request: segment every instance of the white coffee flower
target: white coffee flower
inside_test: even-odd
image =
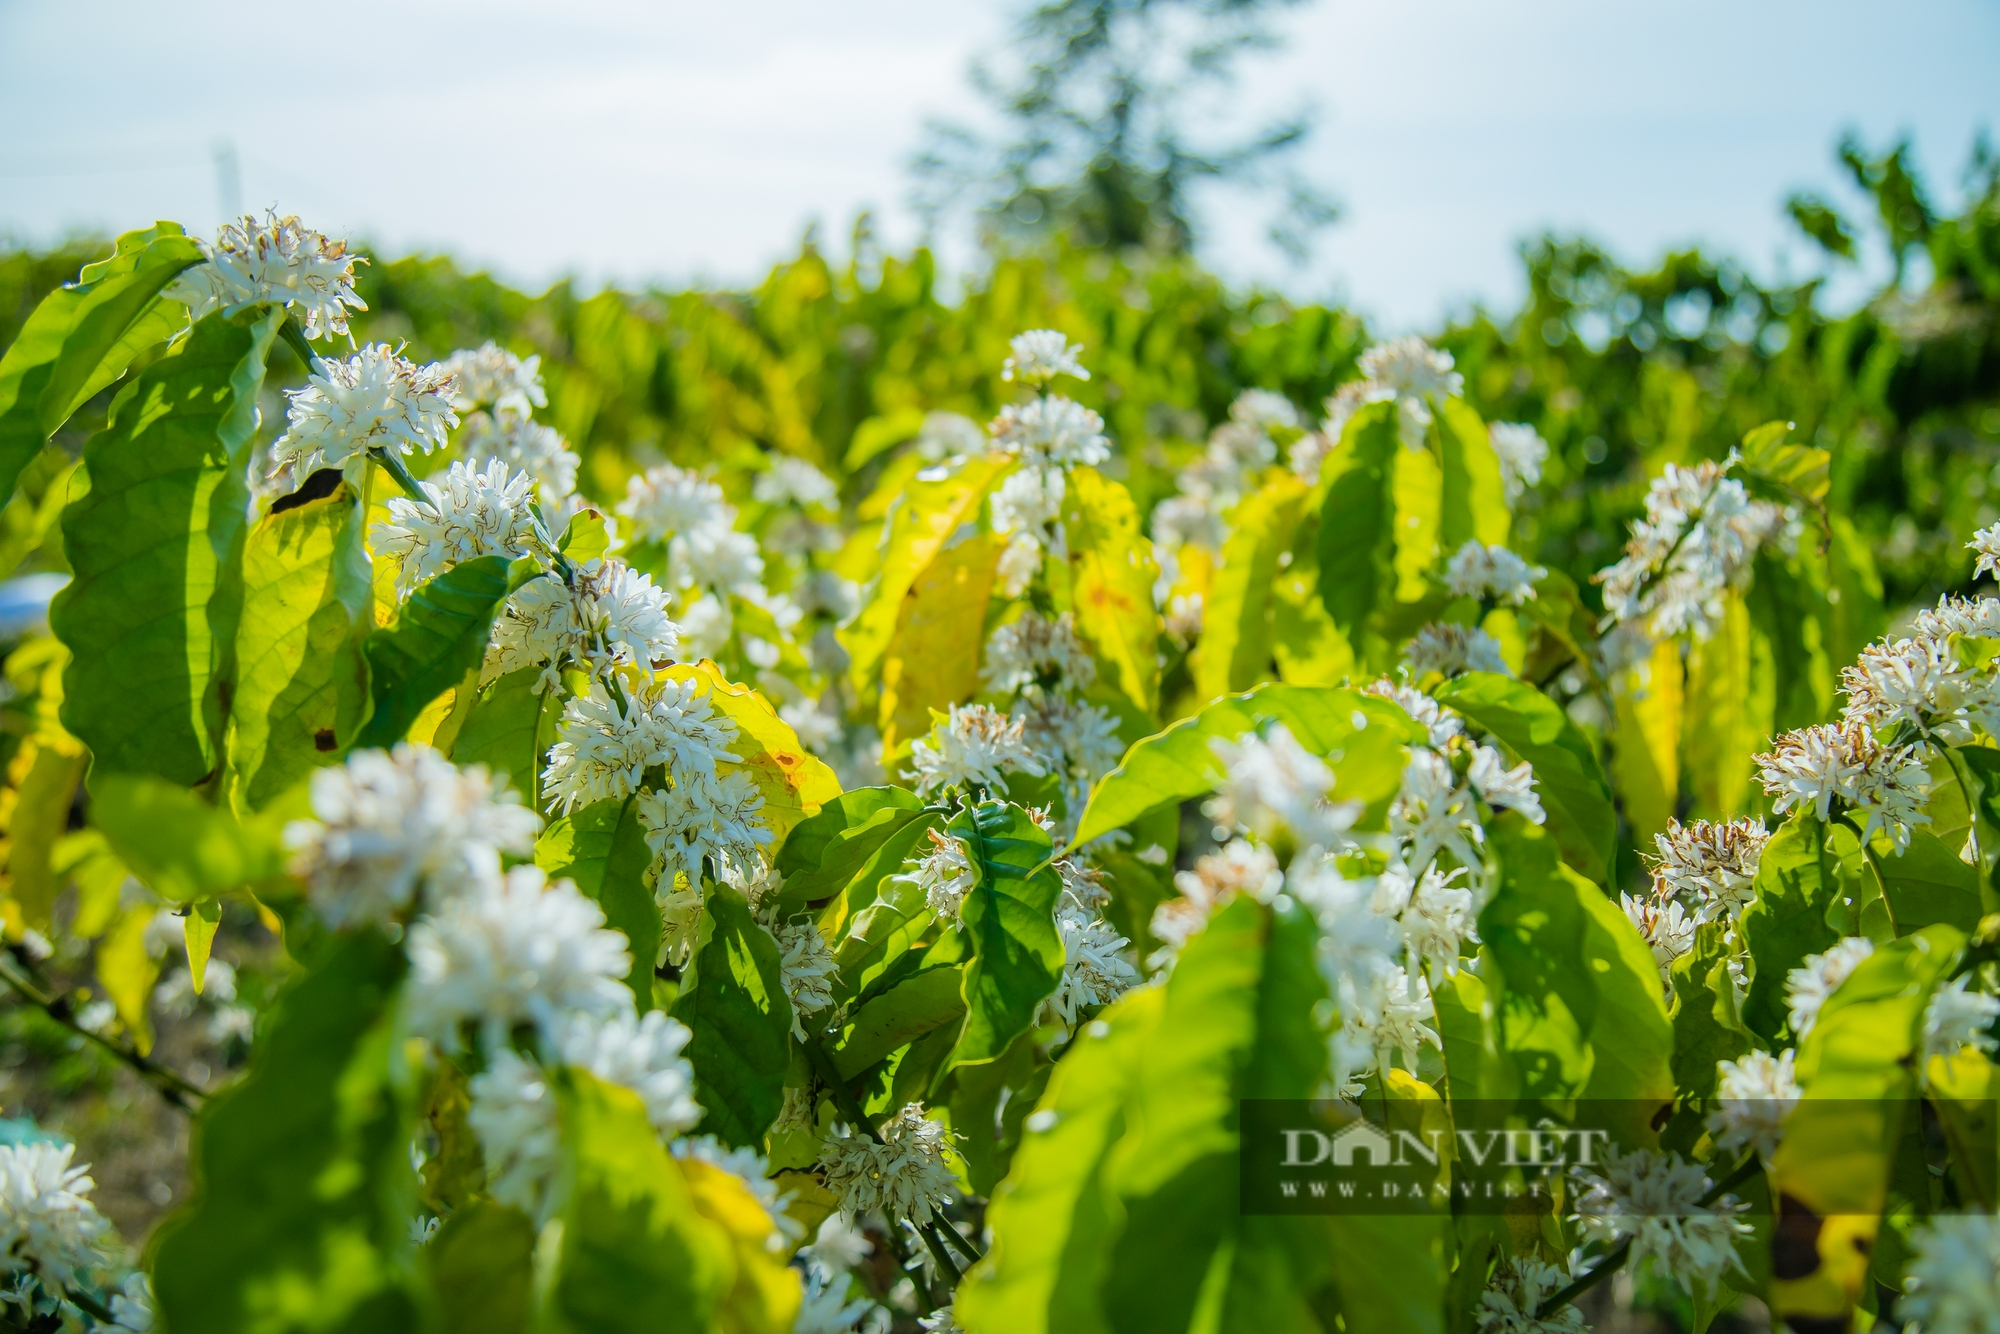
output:
[[[1475,1316],[1480,1334],[1590,1334],[1577,1307],[1566,1304],[1546,1318],[1538,1316],[1540,1305],[1573,1282],[1572,1271],[1528,1256],[1515,1256],[1499,1264],[1482,1296]]]
[[[559,689],[562,669],[585,661],[588,638],[585,613],[576,596],[559,578],[549,576],[530,580],[510,597],[495,621],[481,676],[482,685],[510,672],[533,667],[543,668],[539,689],[545,692]]]
[[[927,830],[930,847],[906,865],[915,868],[899,873],[894,878],[914,885],[923,891],[930,911],[941,920],[955,920],[959,915],[965,898],[977,884],[978,875],[961,840],[933,829]]]
[[[733,616],[726,599],[719,599],[713,594],[705,594],[683,605],[678,616],[683,657],[691,661],[716,657],[734,632]]]
[[[1403,660],[1413,677],[1420,678],[1434,672],[1449,677],[1468,671],[1479,671],[1511,676],[1513,672],[1504,659],[1499,642],[1481,627],[1435,622],[1423,626],[1403,650]]]
[[[581,616],[592,643],[587,651],[597,672],[601,673],[612,665],[629,665],[645,669],[672,661],[678,649],[679,628],[666,612],[668,593],[654,584],[650,576],[615,559],[591,562],[582,572],[577,591],[582,595]]]
[[[807,460],[789,455],[773,456],[769,468],[758,474],[753,485],[753,497],[761,503],[774,506],[793,505],[805,508],[838,508],[838,488],[834,482]]]
[[[1730,1152],[1752,1147],[1768,1164],[1779,1145],[1785,1120],[1803,1095],[1794,1070],[1795,1052],[1789,1048],[1776,1057],[1755,1049],[1739,1060],[1718,1062],[1718,1110],[1709,1116],[1706,1123],[1719,1149]]]
[[[1284,876],[1274,855],[1267,848],[1234,838],[1217,852],[1198,858],[1192,871],[1178,871],[1173,878],[1181,897],[1163,900],[1155,909],[1148,929],[1172,953],[1177,951],[1206,925],[1213,913],[1242,892],[1268,903],[1284,885]]]
[[[1991,572],[2000,578],[2000,522],[1976,532],[1970,541],[1965,544],[1966,548],[1975,552],[1977,557],[1974,577]]]
[[[1481,901],[1470,888],[1452,883],[1467,872],[1459,867],[1446,874],[1432,864],[1408,893],[1406,901],[1396,909],[1405,935],[1407,949],[1415,962],[1426,967],[1433,986],[1459,971],[1464,941],[1478,942],[1477,921]]]
[[[1752,888],[1769,834],[1760,819],[1742,819],[1728,823],[1699,820],[1686,824],[1671,819],[1667,830],[1654,837],[1659,854],[1653,865],[1655,899],[1692,898],[1696,922],[1737,918],[1753,898]]]
[[[1923,809],[1929,777],[1916,746],[1884,747],[1866,726],[1815,725],[1778,736],[1771,752],[1755,756],[1765,791],[1774,797],[1773,810],[1779,814],[1795,806],[1813,810],[1818,819],[1828,820],[1835,798],[1865,816],[1863,838],[1884,831],[1899,852],[1906,848],[1916,825],[1931,823]]]
[[[111,1325],[104,1327],[115,1334],[148,1334],[155,1328],[155,1301],[149,1276],[140,1270],[127,1275],[121,1287],[110,1294],[108,1306],[113,1319]]]
[[[1896,1316],[1924,1334],[1988,1334],[2000,1326],[2000,1220],[1989,1214],[1939,1214],[1918,1225],[1910,1235],[1911,1257],[1904,1282],[1905,1294],[1896,1304]]]
[[[1598,575],[1609,616],[1618,621],[1643,620],[1655,638],[1668,638],[1686,631],[1698,639],[1708,639],[1723,615],[1724,593],[1747,583],[1756,550],[1783,527],[1785,514],[1776,506],[1749,498],[1741,483],[1724,475],[1736,457],[1724,463],[1704,462],[1689,470],[1670,463],[1648,489],[1646,518],[1634,523],[1624,558]]]
[[[535,481],[546,512],[552,502],[573,495],[580,461],[558,431],[521,415],[473,413],[468,419],[457,443],[461,456],[471,463],[494,458],[530,476]],[[554,514],[547,512],[552,534],[559,533]]]
[[[1815,1025],[1823,1006],[1862,962],[1873,954],[1874,942],[1862,937],[1847,937],[1824,953],[1806,956],[1801,966],[1788,971],[1786,985],[1787,1001],[1791,1030],[1802,1041]]]
[[[1511,507],[1526,489],[1539,484],[1549,447],[1532,425],[1516,423],[1496,422],[1489,427],[1490,442],[1499,461],[1506,501]]]
[[[1080,361],[1082,347],[1069,344],[1066,335],[1052,329],[1029,330],[1010,339],[1010,354],[1002,364],[1002,381],[1020,381],[1037,387],[1065,374],[1085,381],[1091,377]]]
[[[347,311],[368,309],[354,291],[354,264],[364,261],[347,250],[346,244],[304,227],[297,216],[279,217],[270,209],[261,223],[251,214],[221,226],[212,245],[197,240],[208,261],[183,272],[161,295],[189,307],[191,321],[218,310],[228,315],[253,305],[280,305],[300,316],[306,338],[349,334]]]
[[[1326,439],[1328,451],[1338,446],[1348,421],[1363,407],[1376,400],[1382,391],[1365,378],[1342,384],[1322,402],[1323,418],[1319,433]]]
[[[562,1064],[587,1071],[606,1082],[632,1090],[640,1096],[652,1125],[662,1137],[671,1137],[694,1127],[704,1114],[694,1097],[694,1073],[681,1053],[693,1036],[687,1026],[655,1009],[641,1016],[629,1005],[606,1014],[579,1013],[570,1016],[555,1047]]]
[[[719,595],[734,594],[748,595],[759,590],[765,567],[754,537],[716,522],[690,526],[674,536],[669,545],[670,582],[681,589],[699,589]]]
[[[1042,1005],[1038,1021],[1073,1028],[1083,1010],[1111,1003],[1141,981],[1138,971],[1119,953],[1130,943],[1099,915],[1073,907],[1062,907],[1055,916],[1065,953],[1065,963],[1055,991]]]
[[[920,457],[932,464],[985,452],[987,445],[986,433],[978,423],[958,413],[945,411],[927,413],[915,442],[915,448]]]
[[[1384,676],[1362,687],[1362,692],[1397,703],[1414,720],[1426,728],[1432,747],[1444,748],[1453,737],[1464,733],[1463,720],[1456,714],[1444,708],[1434,697]]]
[[[461,1023],[481,1020],[491,1048],[499,1048],[514,1025],[530,1022],[554,1042],[575,1012],[611,1016],[630,1006],[632,996],[624,981],[631,963],[624,934],[606,927],[602,909],[567,880],[551,883],[538,867],[522,864],[500,879],[450,899],[410,927],[407,946],[412,975],[404,1000],[409,1030],[456,1051]]]
[[[1525,761],[1509,770],[1497,750],[1481,745],[1475,750],[1468,772],[1468,781],[1490,807],[1516,810],[1532,824],[1542,825],[1546,818],[1537,793],[1532,765]]]
[[[1052,466],[1065,469],[1081,466],[1094,466],[1110,458],[1110,445],[1103,433],[1103,420],[1095,412],[1065,397],[1047,396],[1003,408],[991,426],[994,446],[1034,467]]]
[[[1504,605],[1517,607],[1537,597],[1534,582],[1548,575],[1545,567],[1532,565],[1504,546],[1487,546],[1468,540],[1447,562],[1446,584],[1454,596],[1493,600]]]
[[[533,535],[533,521],[529,510],[531,478],[526,473],[511,473],[505,462],[490,459],[481,471],[464,462],[453,462],[442,481],[420,480],[418,486],[427,499],[421,502],[398,496],[387,500],[389,521],[375,525],[369,539],[379,555],[401,561],[396,584],[399,596],[407,597],[415,588],[460,563],[488,554],[516,558],[526,553]]]
[[[73,1166],[74,1145],[37,1142],[0,1146],[0,1273],[32,1272],[60,1290],[105,1261],[100,1244],[111,1226],[87,1197],[94,1187],[87,1165]]]
[[[616,512],[633,522],[635,541],[663,543],[677,533],[717,521],[733,523],[733,513],[727,505],[720,487],[695,473],[669,464],[658,465],[627,481],[627,497],[616,506]]]
[[[1226,770],[1216,796],[1202,808],[1222,829],[1250,829],[1268,840],[1282,828],[1302,847],[1339,848],[1347,842],[1344,835],[1361,813],[1361,803],[1328,801],[1336,777],[1321,759],[1306,751],[1281,723],[1261,736],[1250,734],[1237,741],[1213,738],[1209,747]]]
[[[1445,398],[1463,394],[1463,376],[1455,371],[1451,354],[1431,348],[1422,338],[1412,336],[1371,347],[1360,357],[1358,366],[1367,383],[1363,392],[1369,401],[1392,400],[1398,404],[1400,438],[1405,446],[1413,450],[1424,449],[1426,431],[1434,418],[1433,408]]]
[[[987,641],[979,678],[984,689],[999,694],[1012,694],[1045,681],[1056,689],[1082,689],[1096,680],[1095,659],[1075,633],[1073,613],[1064,612],[1052,622],[1029,608],[1019,618],[997,627]]]
[[[440,364],[458,380],[453,405],[462,413],[482,408],[501,413],[511,413],[524,420],[531,415],[534,408],[548,405],[539,370],[539,354],[524,359],[490,340],[477,349],[459,349]]]
[[[1042,565],[1043,549],[1040,541],[1030,533],[1021,532],[1015,534],[1004,549],[996,567],[996,587],[1003,598],[1017,598],[1023,595],[1039,573]]]
[[[1698,922],[1687,914],[1680,903],[1673,901],[1662,902],[1621,893],[1621,908],[1651,950],[1665,987],[1671,990],[1671,968],[1674,962],[1691,951],[1694,946]]]
[[[866,1294],[850,1302],[851,1282],[840,1269],[823,1270],[817,1266],[809,1266],[803,1278],[801,1303],[798,1315],[792,1327],[792,1334],[853,1334],[864,1317],[878,1307]]]
[[[1420,1049],[1424,1044],[1441,1050],[1441,1037],[1425,1022],[1436,1018],[1432,999],[1423,975],[1408,973],[1400,964],[1393,964],[1376,974],[1370,996],[1343,1008],[1343,1030],[1346,1041],[1356,1051],[1373,1051],[1373,1065],[1386,1076],[1399,1056],[1404,1068],[1414,1073],[1418,1068]]]
[[[1305,433],[1287,448],[1287,465],[1291,472],[1309,485],[1315,485],[1319,482],[1326,461],[1338,444],[1338,436],[1319,431]]]
[[[1992,1033],[1995,1022],[2000,1019],[2000,998],[1967,989],[1973,978],[1961,975],[1938,989],[1931,998],[1925,1011],[1923,1061],[1926,1068],[1932,1056],[1954,1056],[1967,1046],[1989,1055],[2000,1049],[2000,1042]]]
[[[843,1126],[828,1139],[819,1158],[826,1186],[847,1218],[877,1210],[920,1227],[928,1224],[955,1192],[956,1182],[945,1159],[950,1132],[941,1124],[925,1116],[921,1103],[909,1103],[881,1127],[882,1144]]]
[[[1734,1245],[1753,1230],[1737,1219],[1747,1206],[1728,1195],[1709,1205],[1699,1203],[1712,1184],[1703,1170],[1674,1154],[1640,1150],[1624,1153],[1607,1145],[1601,1173],[1583,1173],[1584,1190],[1577,1201],[1577,1218],[1583,1238],[1608,1246],[1631,1240],[1630,1259],[1635,1269],[1650,1262],[1656,1275],[1675,1280],[1690,1290],[1713,1294],[1723,1275],[1731,1269],[1743,1272]]]
[[[1263,430],[1278,429],[1298,429],[1301,424],[1297,408],[1284,394],[1273,391],[1253,388],[1242,391],[1232,403],[1229,410],[1230,418],[1234,421]]]
[[[966,1334],[962,1326],[957,1322],[955,1314],[955,1303],[948,1303],[927,1315],[918,1319],[918,1324],[926,1334]]]
[[[876,1249],[864,1230],[855,1226],[852,1220],[836,1211],[822,1222],[812,1243],[802,1248],[800,1254],[808,1258],[816,1268],[836,1273],[848,1271],[860,1266]],[[804,1123],[810,1124],[813,1119],[809,1099],[801,1099]],[[788,1101],[797,1090],[787,1089]]]
[[[1012,771],[1038,777],[1048,772],[1042,760],[1030,750],[1024,738],[1024,724],[984,705],[952,705],[946,718],[936,723],[929,734],[913,743],[911,758],[914,768],[902,776],[915,782],[918,792],[927,796],[942,789],[976,785],[1006,793],[1005,774]]]
[[[661,884],[668,883],[677,871],[697,880],[704,858],[714,866],[753,859],[774,839],[764,811],[764,796],[748,775],[738,770],[727,773],[702,772],[689,768],[676,773],[673,787],[666,791],[642,790],[634,808],[648,844],[657,857]]]
[[[1228,535],[1228,524],[1206,497],[1183,495],[1168,498],[1154,509],[1151,520],[1151,530],[1156,542],[1171,551],[1178,551],[1182,546],[1191,545],[1219,553]]]
[[[542,821],[518,803],[518,796],[479,765],[459,770],[430,747],[404,742],[391,751],[365,750],[352,752],[344,764],[315,770],[309,787],[315,819],[294,822],[284,831],[293,873],[306,881],[313,906],[331,927],[388,922],[412,904],[419,881],[427,882],[434,897],[464,893],[499,876],[501,854],[529,854]]]
[[[448,430],[459,423],[450,403],[456,382],[438,365],[417,366],[384,344],[369,344],[347,359],[317,360],[303,389],[288,392],[288,430],[271,445],[272,475],[299,482],[318,469],[344,467],[373,448],[407,454],[417,448],[426,454],[447,444]]]
[[[1948,638],[1925,637],[1888,642],[1882,640],[1863,649],[1856,663],[1842,670],[1842,684],[1850,699],[1842,716],[1845,725],[1863,725],[1878,734],[1903,721],[1912,725],[1918,734],[1955,745],[1972,741],[1975,725],[1990,735],[2000,732],[2000,681],[1989,670],[1973,671],[1962,664]]]
[[[630,694],[622,705],[601,683],[594,683],[589,693],[568,702],[544,775],[547,798],[567,813],[593,801],[625,798],[640,787],[645,769],[664,764],[677,783],[683,777],[713,776],[718,763],[739,760],[728,748],[738,736],[735,723],[714,711],[712,701],[695,679],[659,681]]]
[[[1414,748],[1404,770],[1400,791],[1390,807],[1391,831],[1408,845],[1408,865],[1413,868],[1427,867],[1439,851],[1449,851],[1475,882],[1483,877],[1483,860],[1478,849],[1484,842],[1484,828],[1470,785],[1458,786],[1449,760],[1433,751]]]
[[[1935,608],[1919,610],[1912,621],[1912,636],[1920,638],[1943,639],[1954,633],[1977,638],[2000,638],[2000,598],[1989,597],[1971,598],[1947,595],[1941,598]]]
[[[809,920],[784,924],[775,932],[781,951],[782,983],[794,1013],[793,1032],[803,1041],[802,1017],[830,1009],[834,1002],[832,987],[838,968],[829,946],[817,925]]]
[[[470,1079],[467,1121],[479,1142],[489,1174],[489,1188],[497,1201],[520,1209],[537,1222],[544,1221],[552,1205],[551,1190],[561,1162],[560,1118],[557,1097],[540,1068],[504,1045],[495,1052],[486,1069]]]
[[[1060,516],[1065,490],[1064,473],[1058,468],[1024,467],[1008,476],[990,500],[993,529],[999,533],[1037,533]]]

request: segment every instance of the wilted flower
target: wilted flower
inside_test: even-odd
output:
[[[1829,818],[1835,798],[1866,816],[1863,839],[1880,830],[1888,835],[1899,853],[1906,848],[1915,826],[1931,822],[1923,809],[1929,777],[1915,746],[1884,747],[1866,726],[1818,725],[1785,733],[1776,739],[1772,751],[1755,756],[1765,791],[1774,797],[1773,809],[1780,814],[1793,807],[1810,808],[1821,821]]]
[[[2000,638],[2000,598],[1987,597],[1971,598],[1947,595],[1940,598],[1936,607],[1920,610],[1913,619],[1912,630],[1913,637],[1943,639],[1954,633],[1977,638]]]
[[[1577,1307],[1566,1304],[1546,1318],[1537,1315],[1541,1304],[1574,1281],[1570,1270],[1527,1256],[1515,1256],[1498,1266],[1481,1298],[1476,1318],[1480,1334],[1590,1334]]]
[[[367,310],[354,291],[354,264],[364,261],[349,252],[344,244],[305,227],[296,216],[279,217],[270,209],[261,223],[251,214],[221,226],[213,246],[197,241],[209,259],[181,274],[161,295],[189,307],[191,321],[218,309],[227,315],[252,305],[281,305],[300,315],[307,339],[349,334],[347,309]]]
[[[1672,901],[1662,902],[1621,893],[1621,908],[1652,952],[1664,985],[1671,987],[1671,968],[1673,963],[1693,949],[1698,922],[1687,914],[1680,903]]]
[[[427,453],[446,444],[449,429],[459,422],[449,403],[456,383],[439,365],[417,366],[383,344],[370,344],[350,358],[316,361],[305,388],[288,392],[288,430],[271,445],[272,475],[297,482],[321,468],[341,468],[373,448],[407,454],[417,448]]]
[[[1666,831],[1654,836],[1659,855],[1654,861],[1654,898],[1664,901],[1687,895],[1692,897],[1697,923],[1737,917],[1752,899],[1752,888],[1769,834],[1760,820],[1743,819],[1732,822],[1695,821],[1686,825],[1671,819]]]
[[[1935,736],[1946,743],[1962,744],[1973,739],[1975,724],[1990,735],[2000,730],[2000,681],[1989,671],[1973,671],[1962,664],[1948,639],[1937,636],[1875,643],[1863,649],[1856,663],[1843,670],[1842,681],[1849,698],[1842,720],[1850,726],[1858,724],[1878,733],[1905,721],[1925,736]]]

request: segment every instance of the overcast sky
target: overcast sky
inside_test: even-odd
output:
[[[209,232],[224,207],[216,145],[232,146],[242,204],[297,212],[323,231],[368,238],[388,249],[442,249],[531,288],[569,272],[590,281],[747,281],[794,248],[809,219],[842,237],[858,209],[875,209],[890,241],[913,237],[904,166],[926,116],[977,114],[963,74],[972,56],[998,42],[1016,5],[989,0],[734,0],[725,6],[672,0],[347,0],[339,5],[251,6],[214,0],[0,0],[0,232],[43,241],[70,229],[117,230],[166,216]],[[1239,282],[1262,277],[1304,297],[1346,296],[1389,327],[1421,327],[1475,299],[1505,305],[1519,292],[1517,243],[1548,226],[1591,234],[1631,261],[1697,241],[1735,253],[1766,274],[1811,263],[1780,214],[1791,189],[1838,187],[1832,147],[1848,126],[1876,144],[1908,131],[1948,203],[1978,128],[2000,129],[2000,0],[1625,0],[1314,1],[1285,18],[1290,49],[1251,70],[1245,107],[1316,103],[1321,124],[1300,165],[1347,210],[1308,270],[1293,273],[1258,240],[1258,217],[1235,200],[1213,201],[1208,259]]]

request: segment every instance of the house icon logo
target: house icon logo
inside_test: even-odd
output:
[[[1354,1167],[1357,1152],[1362,1155],[1362,1165],[1376,1167],[1395,1166],[1396,1158],[1392,1141],[1384,1131],[1365,1120],[1356,1120],[1332,1135],[1330,1156],[1334,1165],[1340,1167]]]

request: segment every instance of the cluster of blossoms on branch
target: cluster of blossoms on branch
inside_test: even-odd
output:
[[[1740,481],[1727,475],[1738,461],[1734,453],[1721,463],[1705,461],[1689,469],[1670,463],[1648,489],[1645,517],[1634,523],[1625,556],[1596,577],[1603,589],[1607,625],[1629,625],[1646,638],[1663,641],[1687,633],[1699,640],[1712,636],[1723,615],[1726,594],[1749,583],[1753,559],[1762,546],[1787,530],[1788,516],[1777,504],[1751,498]]]
[[[990,501],[993,530],[1009,538],[998,567],[999,586],[1005,597],[1021,596],[1040,574],[1045,552],[1061,560],[1067,551],[1061,520],[1067,473],[1077,467],[1101,464],[1111,456],[1100,415],[1071,399],[1048,391],[1047,385],[1063,376],[1088,379],[1076,349],[1056,330],[1034,330],[1014,337],[1002,377],[1032,387],[1035,396],[1003,408],[990,425],[992,447],[1018,460],[1020,467],[1005,480]]]

